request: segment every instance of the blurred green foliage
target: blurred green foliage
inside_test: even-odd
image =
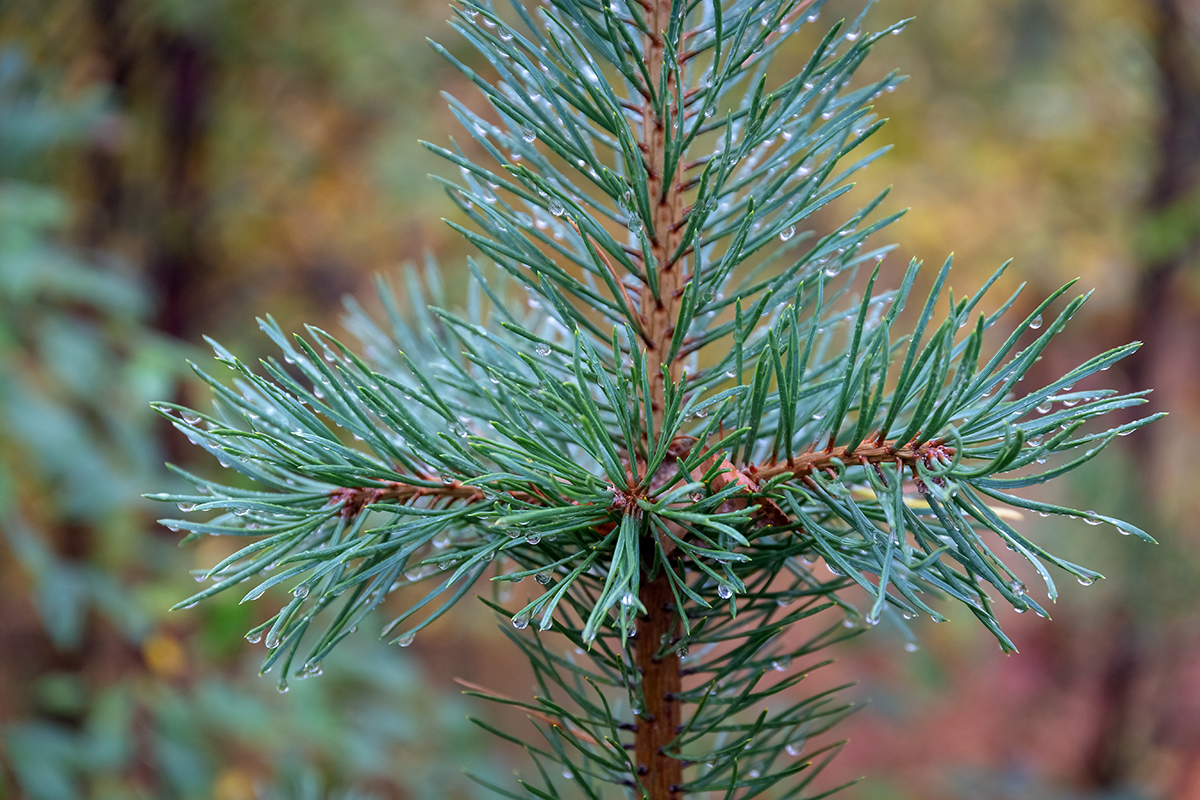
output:
[[[331,665],[330,674],[302,686],[285,700],[250,672],[241,635],[245,613],[235,605],[215,606],[197,628],[165,621],[163,612],[186,588],[176,582],[191,559],[153,527],[140,491],[166,481],[160,430],[147,410],[150,399],[172,393],[190,348],[157,332],[148,322],[154,306],[151,288],[129,261],[66,243],[75,203],[51,179],[50,163],[83,146],[108,111],[99,91],[65,104],[52,77],[33,69],[20,48],[0,48],[0,426],[0,526],[5,540],[2,646],[8,656],[0,670],[0,757],[8,796],[38,800],[92,798],[210,798],[214,800],[367,797],[352,793],[325,794],[324,786],[380,782],[385,796],[397,796],[399,782],[410,797],[474,796],[458,775],[476,745],[460,702],[429,691],[413,664],[381,646],[359,645],[356,653]]]

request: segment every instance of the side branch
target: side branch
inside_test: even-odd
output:
[[[466,486],[457,480],[437,486],[425,486],[396,482],[388,482],[381,486],[342,487],[329,492],[330,504],[343,503],[340,512],[343,517],[350,518],[362,512],[366,506],[391,501],[406,504],[425,497],[476,502],[485,499],[484,493],[477,487]],[[424,480],[435,481],[439,479],[431,476],[423,476]]]

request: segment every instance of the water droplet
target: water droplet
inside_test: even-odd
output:
[[[880,622],[880,617],[877,613],[871,612],[864,618],[864,622],[869,626],[875,627]]]
[[[789,669],[792,661],[790,656],[784,656],[771,662],[772,669],[775,671],[782,672]]]
[[[276,649],[280,643],[280,639],[278,633],[272,632],[266,637],[265,646],[269,649]]]
[[[692,502],[697,503],[702,501],[705,496],[703,492],[698,491],[690,493],[689,497]]]
[[[915,642],[910,641],[905,643],[904,648],[907,652],[912,653],[916,653],[919,649],[919,645]]]
[[[785,242],[789,240],[794,236],[795,232],[795,226],[793,225],[787,228],[779,233],[779,239]]]
[[[545,585],[549,583],[551,579],[550,573],[545,572],[539,572],[534,575],[535,581],[540,584]]]
[[[506,28],[500,28],[498,34],[500,39],[504,41],[508,41],[512,40],[514,35],[512,31]]]
[[[855,628],[858,623],[856,617],[852,616],[848,616],[842,621],[842,626],[848,629]]]
[[[860,38],[861,32],[857,30],[849,31],[845,34],[846,41],[850,42],[856,42]]]
[[[196,425],[201,421],[201,417],[197,414],[189,410],[181,411],[181,417],[184,422],[190,425]]]
[[[720,598],[724,599],[728,599],[733,595],[733,590],[728,586],[723,584],[718,586],[717,592]]]
[[[186,513],[190,512],[195,509],[196,505],[192,503],[181,502],[177,504],[180,511]]]
[[[532,533],[525,536],[526,543],[532,545],[536,545],[540,543],[541,539],[541,535],[538,533]]]
[[[1095,578],[1091,576],[1079,576],[1077,579],[1079,584],[1086,587],[1094,584]]]
[[[1086,512],[1087,516],[1084,517],[1084,521],[1088,524],[1093,526],[1102,524],[1103,520],[1101,520],[1095,512],[1090,510]]]
[[[535,348],[537,355],[544,357],[550,355],[551,349],[549,345],[542,343],[538,343]]]
[[[1047,401],[1037,406],[1036,406],[1035,410],[1040,414],[1044,414],[1049,413],[1052,409],[1052,400],[1047,400]]]
[[[537,137],[536,131],[529,127],[523,127],[521,130],[521,138],[526,142],[531,143],[535,141]]]
[[[622,606],[629,607],[634,606],[637,601],[637,597],[633,594],[628,592],[622,596],[620,602]]]
[[[710,106],[705,109],[704,114],[705,118],[712,118],[715,114],[716,111],[715,106]]]
[[[562,202],[557,198],[551,198],[548,203],[548,209],[551,214],[556,217],[562,216],[565,212],[565,208]]]
[[[785,751],[789,756],[798,757],[803,753],[804,739],[797,743],[788,743],[785,747]]]
[[[292,593],[295,598],[306,598],[308,595],[310,590],[309,586],[305,584],[301,584],[294,588]]]
[[[569,769],[563,769],[562,774],[563,778],[569,780],[574,778],[574,773]]]
[[[682,644],[677,647],[676,653],[680,658],[684,658],[688,655],[689,649],[686,644]]]
[[[512,623],[515,628],[520,630],[526,628],[529,623],[529,618],[528,614],[520,614],[512,618]]]
[[[1040,313],[1031,320],[1029,324],[1029,329],[1036,330],[1041,328],[1043,323],[1043,319]]]
[[[407,647],[411,645],[415,638],[415,633],[410,632],[403,635],[397,640],[397,644],[402,647]]]
[[[252,644],[256,644],[261,641],[262,637],[262,631],[246,633],[245,639]]]

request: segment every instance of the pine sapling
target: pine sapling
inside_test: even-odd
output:
[[[395,591],[401,603],[383,634],[403,647],[487,577],[509,588],[532,576],[528,602],[505,608],[500,591],[484,601],[513,621],[508,635],[527,657],[539,688],[534,700],[494,698],[526,709],[545,742],[496,731],[526,747],[539,769],[528,796],[603,795],[607,784],[640,798],[818,796],[813,780],[838,747],[820,736],[849,710],[833,691],[798,692],[824,648],[887,619],[912,639],[906,620],[964,606],[1009,650],[993,604],[1047,614],[1002,555],[1030,563],[1055,599],[1052,568],[1091,583],[1098,573],[1054,556],[1014,526],[1025,512],[1063,515],[1150,537],[1115,518],[1035,500],[1018,492],[1069,472],[1154,416],[1096,429],[1088,421],[1144,403],[1144,396],[1076,385],[1137,349],[1118,347],[1039,387],[1017,385],[1085,300],[1064,287],[1030,308],[1017,294],[990,302],[1003,268],[971,295],[949,292],[950,260],[932,274],[929,294],[899,326],[921,269],[882,270],[888,247],[867,241],[899,214],[880,214],[882,194],[831,226],[855,175],[884,151],[863,152],[881,125],[871,106],[902,79],[856,77],[868,50],[904,22],[869,33],[862,15],[821,27],[822,0],[548,0],[535,7],[462,1],[452,26],[477,52],[479,71],[434,44],[485,96],[486,111],[449,101],[474,143],[427,146],[459,169],[442,183],[459,212],[451,223],[481,251],[462,310],[449,308],[434,264],[407,271],[402,294],[381,280],[382,320],[349,303],[353,348],[316,327],[290,338],[269,318],[261,325],[284,355],[253,368],[214,342],[217,361],[235,372],[231,384],[198,370],[214,391],[211,412],[160,404],[161,413],[238,477],[228,483],[182,472],[198,493],[161,496],[195,515],[163,523],[188,535],[250,537],[204,576],[213,582],[179,607],[250,582],[247,601],[289,590],[279,611],[248,633],[280,680],[317,673],[324,658]],[[781,76],[774,57],[807,42],[814,48],[800,74]]]

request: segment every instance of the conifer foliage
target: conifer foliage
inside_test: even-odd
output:
[[[447,307],[434,265],[408,271],[402,293],[382,282],[383,320],[350,305],[351,347],[316,327],[290,338],[270,318],[261,325],[283,354],[253,368],[214,342],[217,360],[234,373],[199,371],[214,391],[212,411],[159,406],[180,430],[239,475],[228,483],[188,474],[197,494],[161,496],[193,514],[163,523],[195,536],[241,536],[249,543],[207,572],[212,582],[180,607],[229,589],[288,602],[246,638],[270,648],[264,666],[279,678],[315,673],[335,645],[398,588],[408,602],[383,633],[403,647],[487,577],[504,585],[532,577],[530,600],[501,610],[541,689],[534,700],[495,699],[526,708],[545,741],[522,742],[537,764],[536,776],[503,797],[604,796],[606,784],[655,800],[692,796],[818,796],[812,780],[837,747],[817,737],[848,711],[833,693],[797,690],[826,647],[885,619],[943,618],[957,600],[1010,649],[992,604],[1047,613],[1009,565],[1016,558],[1032,563],[1053,601],[1055,570],[1091,583],[1098,574],[1051,554],[1014,527],[1024,511],[1063,515],[1150,538],[1124,521],[1024,498],[1020,491],[1068,472],[1152,417],[1105,428],[1085,423],[1145,399],[1076,384],[1133,352],[1133,344],[1098,355],[1044,386],[1017,383],[1085,301],[1064,287],[1011,322],[1019,297],[987,297],[1000,271],[976,293],[957,298],[947,287],[950,262],[933,272],[928,298],[911,300],[920,265],[878,280],[886,251],[867,239],[898,215],[880,215],[877,196],[835,228],[822,223],[880,151],[866,146],[881,125],[871,104],[901,79],[855,77],[872,44],[904,23],[869,33],[864,18],[823,22],[821,0],[555,0],[508,7],[464,0],[452,24],[480,56],[478,72],[435,43],[487,98],[486,113],[452,98],[450,108],[487,159],[474,159],[456,145],[427,145],[459,169],[442,183],[460,212],[451,223],[481,251],[463,310]],[[780,75],[772,57],[804,40],[816,45],[800,75]]]

